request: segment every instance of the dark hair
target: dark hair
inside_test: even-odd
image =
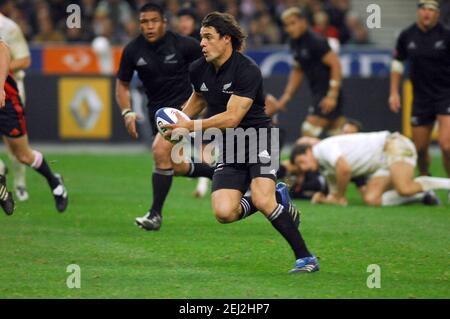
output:
[[[361,122],[355,119],[349,118],[348,118],[344,124],[343,123],[342,127],[346,125],[347,124],[353,125],[357,127],[359,133],[360,132],[363,130],[363,126]]]
[[[164,9],[159,5],[155,3],[147,3],[143,5],[139,10],[140,13],[147,12],[158,12],[162,19],[163,18],[164,20],[165,14]]]
[[[290,155],[290,160],[291,164],[295,164],[295,159],[297,156],[305,154],[307,151],[307,150],[312,148],[312,146],[308,144],[296,144],[292,149]]]
[[[177,17],[185,16],[189,16],[195,21],[197,21],[197,16],[194,10],[190,8],[181,8],[177,13]]]
[[[230,14],[226,13],[221,13],[216,11],[208,14],[202,21],[202,27],[213,27],[218,32],[221,37],[230,35],[233,49],[239,51],[243,49],[245,42],[246,36],[244,32],[237,22],[235,18]]]

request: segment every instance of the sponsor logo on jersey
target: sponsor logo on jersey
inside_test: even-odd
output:
[[[436,42],[434,47],[436,47],[434,48],[438,50],[442,50],[446,49],[446,47],[444,41],[445,40],[441,40]]]
[[[223,92],[224,93],[233,94],[233,91],[228,91],[228,89],[232,86],[232,82],[226,84],[224,84],[222,93]]]
[[[414,41],[413,41],[409,43],[407,48],[413,50],[411,49],[416,49],[417,47],[417,46]]]
[[[171,55],[167,55],[165,58],[164,63],[170,64],[177,63],[178,63],[178,60],[172,60],[175,58],[176,54],[169,54]]]
[[[19,136],[21,132],[20,131],[19,129],[15,128],[13,129],[9,132],[9,136]]]
[[[137,65],[138,66],[143,66],[147,65],[147,63],[142,57],[138,60]]]
[[[209,91],[205,83],[203,82],[200,88],[200,91],[205,92]]]

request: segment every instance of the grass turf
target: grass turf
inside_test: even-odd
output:
[[[239,223],[223,225],[216,222],[211,210],[210,198],[194,199],[191,194],[196,182],[185,178],[176,178],[165,206],[163,226],[159,232],[146,232],[134,226],[134,217],[145,214],[151,198],[151,159],[149,154],[119,155],[71,155],[51,154],[46,156],[56,171],[63,173],[70,195],[70,209],[64,214],[58,214],[54,208],[53,199],[43,179],[31,170],[28,174],[30,201],[19,204],[13,216],[0,215],[0,298],[274,298],[450,298],[450,292],[450,211],[448,203],[440,208],[415,205],[391,208],[371,208],[363,206],[354,188],[350,193],[351,207],[314,206],[306,202],[297,202],[302,211],[302,232],[311,250],[320,258],[321,271],[313,274],[291,275],[286,274],[293,262],[293,256],[287,245],[260,213]],[[77,263],[81,268],[81,289],[68,289],[66,266]],[[369,264],[378,264],[381,268],[381,289],[369,289],[366,284]],[[443,176],[440,160],[434,159],[433,171],[436,175]],[[443,200],[447,194],[440,192]]]

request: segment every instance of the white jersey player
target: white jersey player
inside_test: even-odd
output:
[[[329,184],[330,192],[328,196],[317,194],[314,198],[314,202],[347,205],[346,190],[351,178],[358,176],[366,176],[370,179],[363,194],[364,200],[368,205],[379,206],[396,205],[420,200],[435,205],[437,200],[431,191],[435,189],[443,189],[450,190],[450,179],[446,178],[426,177],[425,176],[414,178],[414,172],[417,160],[417,153],[413,143],[406,137],[398,133],[391,133],[387,131],[383,132],[347,134],[328,138],[313,146],[309,145],[304,145],[298,160],[300,167],[303,171],[319,171],[326,177]]]
[[[13,72],[19,91],[20,99],[21,97],[23,103],[25,103],[25,92],[24,83],[25,71],[31,64],[30,50],[22,32],[19,26],[12,20],[0,13],[0,36],[10,48],[11,58],[11,62],[10,67]],[[21,201],[27,200],[29,196],[26,189],[25,166],[16,160],[9,150],[9,156],[13,164],[14,172],[14,187],[17,198]],[[4,173],[5,169],[4,164],[0,162],[0,173]]]

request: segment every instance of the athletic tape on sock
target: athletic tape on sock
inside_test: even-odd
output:
[[[161,169],[155,168],[154,171],[155,175],[156,174],[167,176],[171,176],[174,175],[174,170],[172,169]]]
[[[42,165],[43,159],[43,154],[38,151],[33,150],[32,152],[34,156],[34,160],[32,164],[31,163],[31,167],[37,169]]]

